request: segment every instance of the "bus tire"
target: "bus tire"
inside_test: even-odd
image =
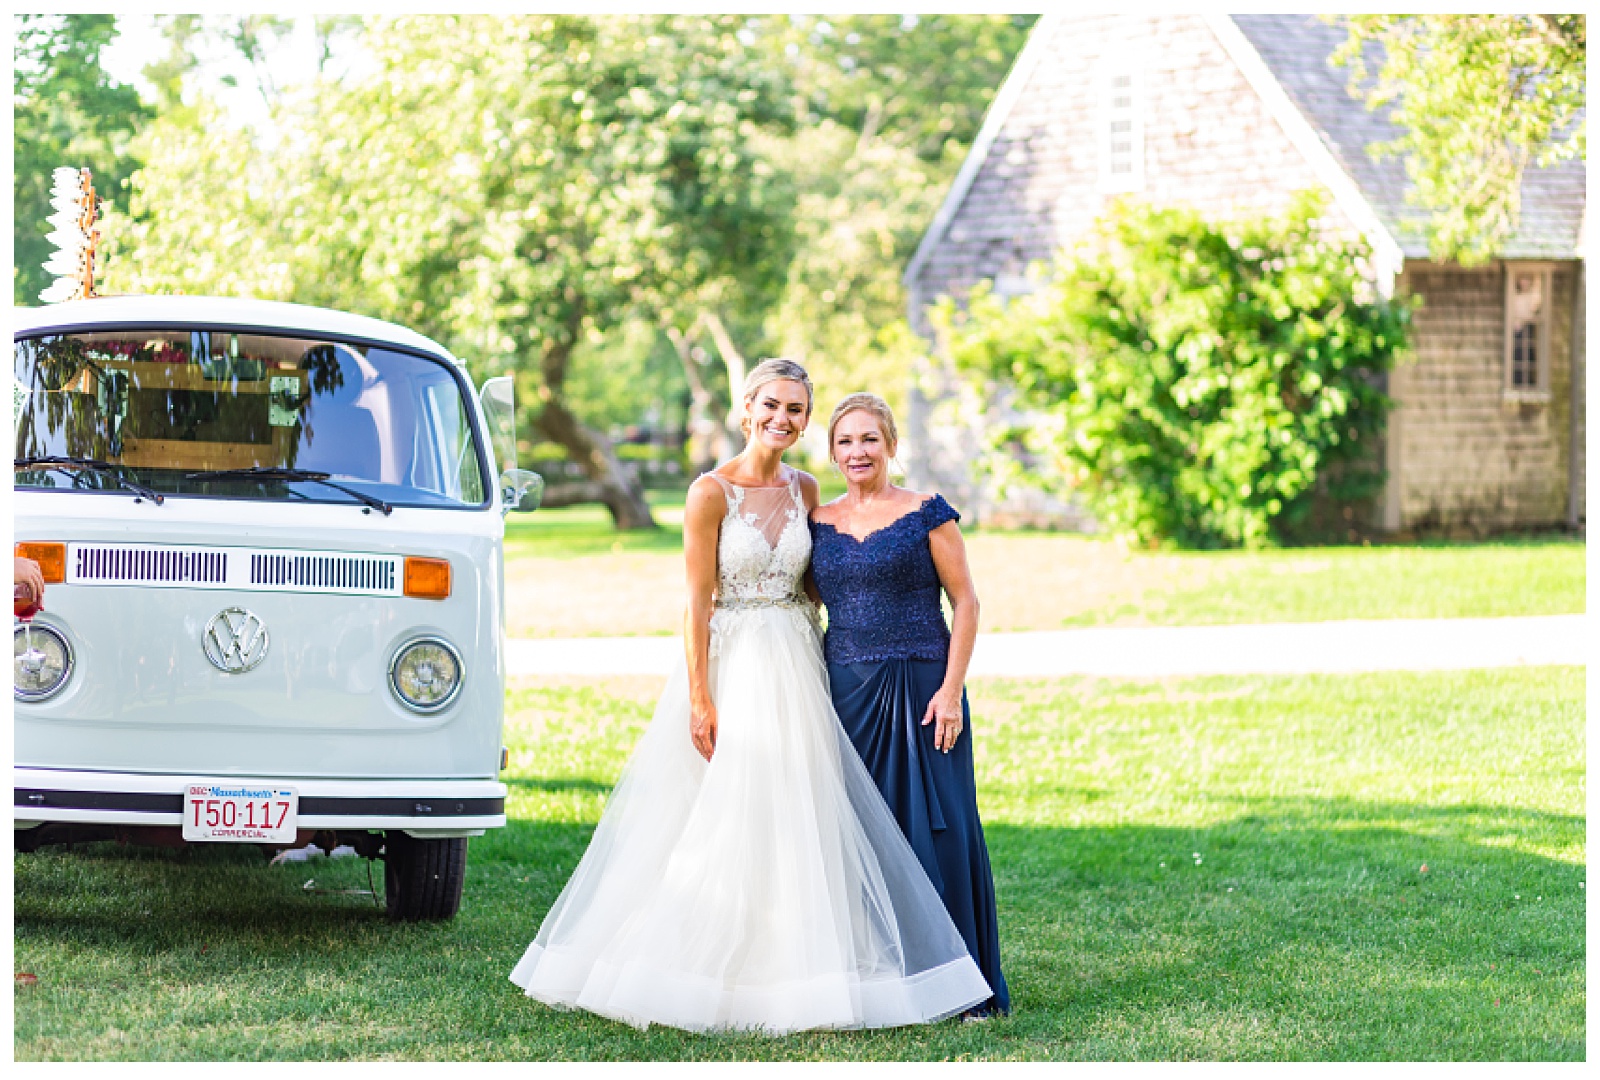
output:
[[[438,921],[452,919],[459,910],[464,885],[467,850],[467,838],[419,839],[398,830],[389,830],[385,837],[384,847],[386,912],[391,919],[402,921]]]

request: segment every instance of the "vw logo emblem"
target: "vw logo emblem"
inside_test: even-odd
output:
[[[208,660],[217,668],[227,674],[249,672],[264,659],[268,651],[269,639],[265,625],[259,617],[245,609],[234,607],[222,610],[207,623],[202,638],[203,649]]]

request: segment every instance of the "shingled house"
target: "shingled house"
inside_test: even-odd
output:
[[[1370,525],[1389,532],[1491,531],[1583,522],[1583,302],[1584,167],[1580,161],[1528,172],[1523,185],[1521,227],[1495,262],[1477,269],[1431,262],[1418,226],[1422,213],[1404,202],[1408,182],[1400,159],[1373,160],[1366,147],[1398,136],[1397,129],[1347,91],[1348,72],[1328,62],[1345,32],[1308,15],[1055,15],[1042,17],[996,98],[979,137],[905,274],[913,324],[927,336],[926,306],[945,294],[960,299],[974,283],[989,278],[1002,295],[1027,289],[1026,267],[1076,240],[1115,195],[1191,206],[1214,218],[1283,211],[1297,191],[1313,187],[1327,193],[1331,231],[1364,235],[1374,249],[1378,288],[1406,290],[1424,301],[1413,326],[1414,359],[1390,374],[1388,392],[1397,402],[1383,443],[1388,487]],[[934,406],[955,387],[941,380],[936,364],[910,396],[905,454],[912,483],[951,492],[982,518],[1051,513],[1025,494],[996,492],[970,475],[979,442],[977,404]],[[1057,521],[1072,507],[1055,504]]]

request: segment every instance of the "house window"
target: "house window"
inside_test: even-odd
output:
[[[1143,92],[1142,80],[1137,70],[1129,65],[1108,67],[1102,74],[1099,116],[1099,188],[1103,193],[1112,194],[1141,191],[1145,187]]]
[[[1516,398],[1543,398],[1549,395],[1550,369],[1553,354],[1549,319],[1551,282],[1550,267],[1534,264],[1508,263],[1506,269],[1505,384],[1506,396]]]

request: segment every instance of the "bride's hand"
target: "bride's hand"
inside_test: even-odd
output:
[[[691,704],[691,738],[696,750],[709,762],[714,753],[717,730],[717,718],[716,709],[713,703],[708,701],[698,704]]]
[[[935,749],[948,754],[954,747],[963,727],[961,700],[961,688],[952,690],[941,688],[931,699],[921,722],[923,726],[937,722],[934,739]]]

